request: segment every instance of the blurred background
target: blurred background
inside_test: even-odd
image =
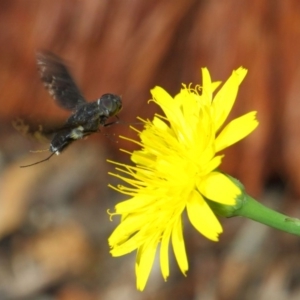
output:
[[[118,139],[118,135],[135,136],[127,124],[136,122],[136,117],[151,118],[158,107],[147,102],[150,98],[150,89],[158,84],[174,95],[179,91],[182,83],[201,84],[200,67],[208,67],[214,80],[226,80],[234,69],[242,66],[250,70],[242,85],[231,117],[238,116],[252,110],[258,111],[259,127],[253,134],[227,151],[222,170],[240,179],[244,184],[248,193],[270,207],[294,217],[300,217],[300,8],[300,0],[209,0],[144,0],[85,0],[44,1],[2,0],[0,4],[0,278],[0,299],[50,300],[139,299],[195,299],[199,300],[230,299],[300,299],[300,238],[274,230],[245,219],[221,219],[225,229],[218,244],[208,241],[187,223],[184,229],[190,268],[186,278],[181,274],[173,257],[171,259],[171,276],[166,283],[162,280],[158,262],[154,266],[146,289],[143,293],[136,291],[134,269],[135,253],[121,258],[111,258],[106,240],[118,223],[117,218],[110,222],[106,211],[125,198],[108,189],[108,183],[117,183],[106,174],[114,169],[105,159],[129,162],[128,156],[119,153],[119,148],[133,150],[133,145]],[[75,79],[87,99],[94,100],[104,93],[122,94],[123,108],[119,116],[123,123],[104,128],[101,133],[75,143],[59,156],[34,167],[22,169],[18,166],[44,159],[48,153],[29,153],[30,150],[47,149],[50,142],[42,144],[22,135],[12,127],[12,120],[21,115],[33,123],[51,128],[63,124],[70,113],[57,106],[42,85],[36,68],[35,53],[40,49],[46,49],[54,52],[66,61]]]

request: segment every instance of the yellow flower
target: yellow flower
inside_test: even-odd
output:
[[[242,68],[235,70],[223,86],[213,95],[221,82],[212,82],[208,71],[205,67],[202,71],[203,82],[202,87],[198,86],[194,88],[184,86],[174,98],[161,88],[156,86],[152,91],[153,101],[161,107],[166,116],[156,115],[152,121],[139,119],[144,123],[144,131],[135,130],[138,134],[141,141],[128,140],[140,145],[141,149],[130,154],[135,166],[112,162],[121,174],[109,173],[122,180],[130,186],[119,185],[113,188],[131,198],[116,205],[114,214],[121,216],[121,222],[109,238],[112,256],[120,256],[137,250],[136,266],[137,288],[143,291],[150,273],[158,244],[160,244],[160,262],[162,274],[165,280],[169,275],[169,267],[168,248],[171,241],[179,267],[184,275],[188,269],[188,264],[183,237],[182,220],[181,214],[186,210],[189,219],[193,226],[203,235],[213,241],[217,241],[222,228],[214,213],[208,204],[206,199],[225,205],[233,206],[236,202],[236,197],[241,194],[240,189],[228,177],[217,170],[221,163],[223,155],[217,155],[218,152],[244,138],[256,128],[258,123],[255,118],[256,112],[251,112],[233,120],[225,128],[223,125],[230,112],[235,101],[239,86],[248,71]]]

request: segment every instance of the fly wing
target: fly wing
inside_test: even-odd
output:
[[[38,69],[40,73],[41,78],[46,88],[49,92],[51,96],[55,99],[60,106],[66,109],[71,110],[76,110],[79,105],[86,103],[86,102],[80,91],[71,76],[63,61],[57,56],[50,52],[42,52],[37,52],[37,63]]]

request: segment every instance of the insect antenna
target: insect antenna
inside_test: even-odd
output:
[[[39,164],[48,160],[56,153],[54,152],[50,154],[47,158],[42,160],[28,165],[20,166],[20,168],[23,168],[33,166]],[[40,152],[42,152],[41,150]]]

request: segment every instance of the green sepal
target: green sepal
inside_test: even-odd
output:
[[[227,205],[223,205],[207,199],[206,200],[208,204],[215,213],[220,216],[227,217],[242,216],[251,219],[255,221],[280,230],[286,232],[296,235],[300,236],[300,220],[296,218],[287,216],[271,209],[265,206],[254,199],[247,194],[243,185],[236,179],[227,175],[240,189],[241,193],[236,199],[236,204],[232,206]]]
[[[237,211],[243,206],[245,201],[246,201],[245,193],[245,189],[241,182],[238,180],[232,177],[227,174],[223,174],[226,176],[237,186],[241,189],[241,194],[237,196],[235,205],[226,205],[215,202],[208,199],[205,199],[210,207],[217,215],[228,218],[236,216],[236,211]]]

